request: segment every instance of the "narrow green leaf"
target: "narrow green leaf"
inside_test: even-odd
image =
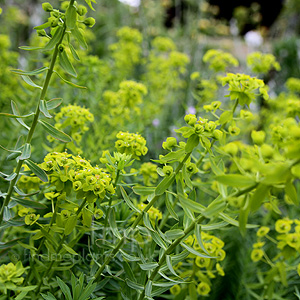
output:
[[[19,118],[26,118],[31,116],[35,114],[33,113],[32,113],[24,115],[18,115],[6,113],[0,113],[0,116],[12,118],[18,119]]]
[[[43,49],[43,51],[49,51],[53,49],[60,40],[64,32],[64,30],[62,26],[58,26],[57,29],[54,34],[50,41],[49,41]]]
[[[58,245],[54,237],[49,234],[44,228],[40,228],[40,230],[42,234],[43,235],[37,237],[40,238],[43,236],[53,245],[56,250],[58,246]]]
[[[4,243],[2,242],[0,242],[0,250],[7,249],[12,247],[16,245],[17,244],[18,244],[19,239],[15,239]]]
[[[185,248],[186,250],[195,255],[200,257],[207,258],[213,258],[213,256],[201,253],[197,251],[193,248],[189,246],[183,242],[181,242],[181,246]]]
[[[89,49],[88,48],[87,44],[83,35],[80,30],[76,25],[71,31],[72,35],[76,38],[80,46],[85,50]]]
[[[73,299],[71,295],[71,292],[68,286],[58,277],[56,277],[57,282],[60,287],[66,298],[66,300],[71,300]]]
[[[11,181],[18,175],[15,173],[13,173],[11,174],[4,179],[7,181]]]
[[[189,175],[186,168],[186,163],[183,168],[183,173],[182,171],[183,178],[187,186],[191,189],[193,189],[193,185]]]
[[[56,139],[60,140],[63,142],[67,143],[72,141],[71,137],[64,133],[45,121],[41,120],[39,120],[39,122],[47,132],[48,133],[53,137]]]
[[[47,295],[46,295],[42,293],[41,294],[42,297],[46,300],[57,300],[52,293],[48,292]]]
[[[270,188],[271,187],[260,183],[257,187],[255,191],[250,200],[250,207],[251,211],[255,211],[260,208],[261,205],[267,195],[268,195]]]
[[[44,100],[40,100],[39,108],[40,110],[46,118],[52,118],[52,117],[49,113],[47,107],[46,101]]]
[[[63,244],[63,248],[69,253],[74,255],[78,255],[78,253],[77,253],[71,248],[65,244]]]
[[[239,227],[239,222],[236,220],[227,215],[228,214],[223,213],[219,213],[219,217],[228,223],[234,226]],[[252,224],[248,224],[247,223],[246,228],[256,228],[260,226],[258,225]],[[202,228],[207,227],[205,226],[207,225],[202,225]],[[206,230],[210,230],[212,229],[208,229],[206,228]]]
[[[172,260],[171,256],[167,255],[166,258],[166,260],[167,266],[171,273],[177,277],[179,277],[175,271],[172,264]]]
[[[124,200],[129,207],[134,211],[138,213],[140,213],[140,210],[136,207],[135,206],[129,198],[125,190],[121,185],[120,187],[121,193],[123,197]]]
[[[59,61],[61,66],[67,73],[76,78],[77,76],[77,74],[74,68],[69,59],[65,50],[61,51],[63,52],[59,52]]]
[[[121,249],[120,248],[120,252],[125,260],[127,260],[131,262],[135,261],[139,261],[142,260],[138,257],[133,256],[128,254],[124,251]]]
[[[285,191],[286,195],[290,198],[295,205],[298,205],[299,203],[298,197],[297,195],[297,191],[292,181],[290,181],[286,183],[285,187]]]
[[[19,241],[18,240],[18,244],[23,248],[37,252],[35,251],[37,251],[37,247],[36,249],[35,247],[28,244],[25,244]]]
[[[33,87],[37,88],[42,89],[42,87],[36,84],[32,81],[30,77],[23,75],[21,75],[22,79],[28,84]]]
[[[18,69],[12,69],[11,72],[15,74],[22,75],[32,76],[40,74],[44,72],[50,68],[48,67],[44,67],[31,71],[26,71]]]
[[[172,196],[170,194],[166,193],[166,201],[165,201],[167,209],[170,214],[175,220],[179,220],[178,216],[175,211],[172,204],[171,203],[170,199],[168,199]]]
[[[60,78],[62,80],[69,85],[76,88],[83,89],[87,89],[86,87],[77,85],[65,79],[56,71],[53,72],[58,75]]]
[[[59,106],[60,106],[63,100],[62,98],[54,98],[46,102],[46,104],[47,110],[51,110],[58,107]]]
[[[255,184],[255,180],[247,176],[242,175],[238,174],[223,174],[225,175],[220,175],[216,176],[216,180],[221,183],[229,186],[241,188],[239,187],[247,187]]]
[[[72,30],[76,25],[77,20],[77,16],[76,7],[75,9],[74,5],[69,5],[68,9],[67,10],[65,15],[66,19],[66,24],[68,28]]]
[[[181,194],[179,194],[179,200],[183,208],[184,207],[185,207],[193,211],[193,212],[202,213],[204,213],[203,212],[205,208],[204,206],[198,203],[187,198]]]
[[[240,208],[239,219],[239,229],[242,236],[245,236],[246,232],[246,228],[248,220],[248,216],[250,211],[249,206],[241,209]]]
[[[19,110],[16,103],[12,100],[11,101],[11,107],[14,115],[20,115]],[[22,119],[18,118],[16,119],[19,123],[20,124],[28,130],[30,130],[30,127],[26,125]]]
[[[139,265],[142,270],[147,270],[145,271],[150,270],[151,270],[155,269],[158,265],[158,263],[156,262],[152,262],[154,263],[149,263],[139,264]]]
[[[20,300],[24,299],[28,292],[26,291],[22,291],[18,296],[17,295],[15,299],[14,297],[14,300]]]
[[[185,147],[185,151],[188,153],[193,151],[194,148],[198,146],[199,142],[199,136],[196,134],[191,135],[188,139]]]
[[[131,288],[135,290],[144,290],[144,286],[135,282],[132,281],[127,278],[126,277],[125,281],[127,285]]]
[[[91,227],[92,223],[92,219],[93,215],[92,212],[85,208],[82,211],[82,222],[85,226],[90,227]]]
[[[12,200],[16,201],[19,204],[25,207],[36,209],[44,209],[48,207],[44,204],[34,201],[20,198],[14,197],[12,197]]]
[[[72,232],[76,225],[77,221],[77,216],[75,215],[71,215],[73,216],[70,216],[66,222],[65,227],[64,233],[66,236],[72,233]]]
[[[35,30],[39,30],[47,28],[51,26],[51,22],[47,22],[41,25],[37,26],[34,27]]]
[[[28,51],[32,51],[44,49],[42,47],[28,46],[20,46],[19,49]]]
[[[200,224],[196,224],[194,232],[198,243],[203,252],[207,254],[208,256],[209,254],[209,253],[206,249],[203,243],[201,235],[201,226]]]
[[[224,211],[225,207],[226,207],[226,203],[224,199],[219,196],[214,200],[213,201],[208,207],[203,210],[202,214],[208,218],[212,218],[219,214],[220,212]]]
[[[110,211],[109,215],[108,216],[108,220],[110,227],[110,228],[116,238],[117,237],[119,239],[123,238],[122,237],[118,230],[118,229],[115,218],[115,211],[113,207]]]
[[[155,300],[151,297],[152,291],[152,282],[153,281],[149,280],[148,281],[145,288],[145,293],[146,299],[151,300]]]
[[[30,158],[31,154],[31,145],[29,143],[25,143],[21,156],[19,156],[19,160],[25,160]]]
[[[69,43],[69,47],[71,51],[72,55],[75,60],[80,61],[80,58],[78,54],[72,44]]]
[[[173,240],[183,236],[184,235],[184,231],[180,229],[172,229],[165,232],[165,234],[166,238],[170,240]]]
[[[155,196],[158,196],[163,194],[169,187],[173,182],[175,180],[175,176],[174,174],[164,178],[159,184],[156,188],[155,191]]]
[[[44,170],[42,169],[36,164],[32,161],[28,159],[24,161],[25,162],[32,172],[44,182],[48,182],[48,177]]]
[[[164,278],[169,281],[179,284],[182,283],[187,283],[184,281],[180,281],[172,279],[167,276],[161,271],[157,272]]]
[[[134,193],[138,195],[147,196],[153,194],[155,190],[155,187],[148,187],[137,185],[132,188]]]
[[[14,189],[17,194],[23,197],[33,196],[34,195],[39,193],[41,191],[37,191],[29,193],[24,193],[16,186],[14,186]]]
[[[91,10],[95,11],[95,10],[92,6],[92,2],[95,3],[97,2],[94,0],[85,0],[86,4],[87,3]]]

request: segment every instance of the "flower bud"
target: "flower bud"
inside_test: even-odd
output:
[[[223,150],[227,153],[233,156],[235,156],[236,155],[238,151],[238,147],[235,143],[231,142],[232,143],[229,143],[223,147]]]
[[[239,128],[235,126],[229,126],[228,130],[231,136],[232,134],[234,136],[239,134],[240,132],[240,128]]]
[[[189,114],[185,116],[184,119],[187,124],[191,126],[194,126],[195,125],[197,120],[196,116],[192,114]]]
[[[264,143],[266,135],[264,131],[257,131],[253,130],[251,133],[251,137],[254,143],[258,145],[262,145]]]
[[[270,145],[264,144],[261,147],[261,152],[263,157],[266,158],[271,158],[273,156],[274,150]]]
[[[89,27],[93,27],[95,23],[95,19],[91,17],[90,17],[86,19],[85,19],[83,23],[87,26]]]
[[[170,166],[164,166],[163,168],[163,172],[166,176],[170,176],[173,172],[173,168]]]
[[[167,150],[171,151],[173,147],[174,148],[177,144],[177,142],[176,138],[172,137],[168,137],[164,143],[163,141],[162,147]]]
[[[42,4],[42,7],[44,11],[48,12],[52,12],[53,10],[53,6],[48,2],[46,2]]]
[[[217,129],[217,131],[216,129],[213,133],[213,136],[216,140],[220,140],[222,138],[223,134],[223,132]]]
[[[87,8],[85,6],[81,5],[80,4],[77,8],[77,10],[76,10],[78,15],[80,16],[84,16],[87,12]]]

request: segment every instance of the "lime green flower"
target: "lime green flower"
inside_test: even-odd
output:
[[[195,260],[196,265],[201,268],[207,268],[209,266],[210,262],[210,258],[206,258],[197,256]]]
[[[263,250],[259,249],[253,249],[251,253],[251,259],[253,262],[257,262],[260,261],[264,254]]]
[[[199,282],[201,283],[197,286],[197,290],[198,294],[204,296],[209,294],[211,290],[210,286],[205,282]]]
[[[292,220],[284,219],[280,219],[276,221],[275,226],[275,230],[279,233],[288,233],[291,229],[291,225],[293,222]]]
[[[8,289],[13,291],[16,287],[16,285],[19,285],[23,283],[24,278],[20,276],[25,272],[25,268],[23,268],[22,262],[18,260],[17,264],[10,263],[6,264],[7,265],[3,264],[0,266],[0,291],[2,290],[6,296]]]
[[[263,237],[268,234],[268,233],[270,230],[270,228],[265,226],[261,226],[257,232],[257,236],[259,237]]]
[[[170,288],[170,293],[173,295],[178,295],[180,293],[181,289],[181,287],[177,284],[173,286]]]

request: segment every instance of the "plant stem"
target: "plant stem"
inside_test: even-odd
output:
[[[98,281],[106,265],[108,265],[110,262],[118,252],[126,240],[126,236],[124,235],[119,241],[118,243],[112,251],[105,260],[104,262],[96,273],[94,277],[95,279],[93,280]],[[153,197],[153,198],[144,209],[144,210],[139,213],[135,221],[130,227],[128,230],[128,233],[132,232],[140,222],[143,216],[143,214],[147,212],[155,203],[159,198],[162,195],[157,195]],[[176,176],[182,168],[184,164],[190,156],[191,152],[186,153],[186,154],[184,158],[179,164],[173,174],[174,179],[174,181]],[[172,180],[169,184],[171,185],[173,181]]]
[[[110,195],[108,207],[105,219],[103,231],[103,236],[104,242],[106,239],[107,231],[106,231],[108,220],[111,210],[112,206],[110,205],[112,205],[112,201],[113,195]],[[114,182],[113,187],[116,188],[120,175],[120,170],[117,170],[117,172],[116,177]]]
[[[167,255],[168,255],[173,252],[173,251],[186,237],[188,235],[194,230],[196,224],[200,223],[206,218],[202,216],[200,216],[195,220],[194,220],[190,226],[184,230],[184,235],[181,237],[177,239],[165,250],[163,254],[159,260],[158,265],[151,274],[151,275],[147,282],[145,283],[144,288],[138,299],[139,300],[143,300],[145,295],[145,288],[148,282],[149,281],[153,281],[158,273],[163,264],[165,263]]]
[[[46,278],[48,273],[48,282],[51,278],[53,273],[49,274],[52,268],[55,262],[55,260],[52,260],[50,264],[47,269],[42,276],[37,288],[36,293],[37,294],[38,294],[41,288],[44,276]],[[55,254],[59,254],[60,250],[62,249],[63,245],[64,242],[67,237],[67,235],[63,234],[63,235],[58,246],[58,247],[55,252],[57,253]],[[76,215],[78,218],[78,214],[79,215],[86,204],[86,202],[87,202],[86,197],[82,202],[80,206],[76,212]]]
[[[44,100],[50,81],[58,55],[58,47],[61,43],[64,37],[66,27],[65,23],[64,26],[63,33],[61,38],[56,45],[53,53],[51,61],[42,89],[36,108],[34,118],[26,139],[26,143],[30,144],[39,118],[40,110],[39,108],[40,100]],[[10,182],[9,188],[5,199],[2,205],[0,212],[0,226],[3,220],[3,216],[5,207],[9,204],[14,187],[16,184],[19,177],[20,171],[24,161],[23,160],[19,160],[17,164],[17,166],[15,170],[16,175],[14,179]],[[72,3],[75,0],[71,0]]]

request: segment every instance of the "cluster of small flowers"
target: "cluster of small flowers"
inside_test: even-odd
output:
[[[141,111],[139,106],[143,103],[143,96],[147,94],[147,90],[146,86],[140,83],[133,81],[122,81],[119,86],[119,91],[115,92],[108,90],[103,93],[103,101],[100,105],[104,112],[109,108],[109,113],[104,118],[106,117],[110,123],[116,121],[119,126],[120,118],[118,117],[122,116],[122,120],[128,120],[132,118],[132,112],[135,115],[140,115]],[[112,121],[111,114],[115,118]]]
[[[25,272],[25,268],[23,266],[21,261],[18,261],[15,265],[11,262],[7,264],[2,264],[0,267],[0,291],[2,291],[6,296],[7,292],[7,288],[8,289],[12,290],[16,288],[16,285],[19,285],[23,283],[24,278],[20,276]]]
[[[65,190],[70,192],[72,190],[76,193],[78,198],[86,198],[88,202],[95,202],[98,197],[101,201],[105,197],[106,193],[114,193],[114,189],[111,183],[111,176],[98,166],[94,167],[86,160],[79,156],[74,156],[66,152],[60,153],[55,152],[47,154],[41,166],[49,175],[51,183],[56,186],[57,191]]]
[[[194,274],[198,279],[199,283],[197,286],[197,290],[198,294],[204,296],[210,293],[212,284],[211,279],[215,278],[217,274],[221,276],[225,275],[224,271],[219,262],[223,261],[225,259],[226,253],[223,249],[225,243],[220,239],[213,235],[208,234],[202,231],[201,233],[201,237],[203,241],[203,244],[209,255],[216,257],[217,258],[207,258],[198,256],[191,254],[187,257],[194,259],[194,264],[197,268]],[[203,251],[196,239],[195,235],[190,235],[185,241],[185,243],[192,247],[197,251],[202,253]],[[174,296],[180,293],[181,289],[180,285],[175,285],[169,290]],[[181,273],[181,277],[191,276],[191,270],[186,270]],[[175,269],[179,269],[183,264],[179,264]]]
[[[157,165],[154,164],[150,162],[145,162],[147,163],[143,163],[140,168],[140,173],[142,174],[144,183],[146,186],[150,186],[155,183],[158,179],[157,169]]]
[[[217,129],[218,123],[213,121],[208,121],[208,119],[205,119],[200,117],[197,119],[196,115],[190,114],[184,117],[185,122],[190,126],[193,128],[188,127],[184,127],[177,130],[175,131],[182,133],[182,136],[186,138],[190,137],[192,134],[196,134],[199,136],[201,136],[218,140],[222,138],[223,134],[221,130]]]
[[[35,214],[36,210],[31,208],[24,207],[20,205],[19,204],[18,214],[20,217],[24,217],[24,221],[26,225],[30,225],[30,226],[34,224],[38,220],[40,216],[39,214],[37,215]]]
[[[65,16],[65,13],[53,8],[53,7],[50,3],[46,2],[42,4],[42,6],[43,10],[50,13],[50,17],[48,19],[48,23],[51,28],[54,28],[60,25],[61,25],[64,20]],[[78,5],[76,1],[73,4],[76,9],[77,14],[79,17],[83,17],[87,12],[87,8],[86,7],[82,5]],[[93,27],[95,23],[95,19],[91,17],[82,20],[82,24],[83,24],[89,27]],[[61,8],[64,12],[68,9],[69,5],[69,1],[65,1],[61,4]],[[37,31],[38,35],[43,36],[47,36],[47,35],[44,29],[41,29]]]
[[[276,242],[278,248],[281,252],[274,257],[274,262],[282,257],[289,258],[295,255],[300,253],[300,221],[296,219],[292,220],[285,218],[283,219],[278,219],[275,224],[275,231],[280,234],[277,235],[275,240],[269,238],[269,240]],[[251,253],[251,257],[252,261],[257,262],[261,260],[266,255],[263,247],[265,244],[264,238],[268,236],[269,231],[270,233],[270,228],[266,226],[261,226],[257,232],[257,242],[253,245],[253,249]],[[288,269],[296,269],[300,277],[300,263],[298,265]],[[295,223],[294,232],[291,232],[293,223],[294,225]],[[268,262],[268,260],[265,261]]]
[[[300,79],[298,78],[290,77],[292,78],[289,78],[286,82],[286,86],[289,91],[295,93],[300,93]]]
[[[111,44],[109,48],[112,52],[112,56],[115,63],[115,67],[118,72],[117,76],[122,78],[120,79],[125,79],[125,75],[130,74],[133,70],[134,66],[140,62],[142,50],[141,44],[143,39],[142,34],[138,30],[128,27],[123,27],[117,31],[117,36],[119,40],[117,43]]]
[[[266,101],[269,97],[267,90],[267,86],[265,86],[264,81],[255,77],[252,77],[248,75],[242,74],[237,73],[237,74],[232,73],[228,73],[227,76],[221,78],[223,86],[227,84],[230,85],[228,89],[230,93],[229,95],[231,100],[239,99],[239,105],[249,105],[257,96],[261,95]]]
[[[232,66],[237,67],[239,64],[237,59],[233,57],[230,53],[225,52],[221,50],[213,49],[211,49],[207,51],[203,57],[203,61],[210,64],[209,68],[215,71],[215,72],[224,71],[227,67]]]
[[[247,56],[247,64],[253,72],[257,73],[264,74],[268,73],[271,69],[275,69],[276,71],[280,71],[281,68],[279,63],[276,60],[275,56],[271,54],[264,54],[260,52],[253,52]]]
[[[87,109],[83,107],[76,105],[71,105],[71,104],[61,108],[60,112],[56,114],[55,119],[56,122],[55,127],[59,129],[63,129],[67,127],[67,126],[71,126],[71,137],[78,143],[80,143],[82,136],[85,132],[89,130],[87,123],[94,121],[94,115]]]
[[[132,158],[139,159],[140,156],[145,155],[147,154],[148,150],[146,146],[146,140],[141,136],[142,135],[125,132],[120,131],[116,136],[118,140],[115,142],[115,146],[118,152],[127,154],[128,155],[132,155]]]

